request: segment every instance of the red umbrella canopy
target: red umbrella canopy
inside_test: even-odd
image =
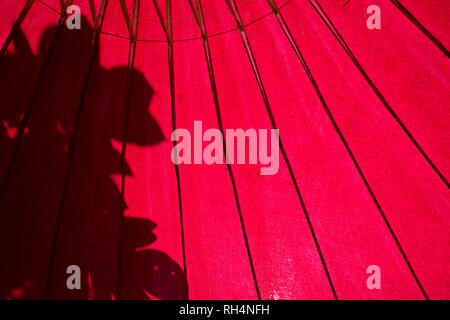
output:
[[[0,52],[0,240],[0,299],[77,299],[450,299],[450,203],[449,182],[450,66],[448,49],[450,45],[448,1],[419,3],[412,0],[341,1],[327,0],[28,0],[1,1]],[[241,132],[241,143],[228,135]]]

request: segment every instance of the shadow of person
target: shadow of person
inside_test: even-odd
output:
[[[156,224],[150,220],[127,217],[120,219],[127,207],[121,208],[121,176],[132,176],[132,170],[127,161],[120,161],[125,122],[127,73],[126,60],[109,68],[100,64],[100,50],[108,50],[109,44],[127,46],[129,41],[106,36],[100,40],[105,43],[91,53],[93,33],[88,21],[83,17],[81,30],[69,30],[63,27],[58,34],[56,27],[48,28],[40,38],[38,54],[34,54],[23,32],[19,31],[13,42],[14,50],[0,59],[0,92],[2,99],[0,107],[0,146],[3,151],[0,156],[0,172],[7,172],[22,121],[27,109],[31,106],[31,111],[3,198],[0,203],[0,255],[5,263],[0,264],[0,299],[39,299],[45,297],[58,299],[117,298],[120,268],[120,298],[148,299],[152,296],[161,299],[183,299],[185,290],[184,272],[166,253],[149,248],[157,239],[153,231]],[[127,142],[145,148],[161,142],[164,137],[158,124],[149,112],[153,91],[142,72],[134,69],[133,76],[134,96],[129,107],[129,125],[136,129],[128,133]],[[81,269],[81,290],[69,290],[66,284],[67,277],[66,268],[71,265],[78,265]],[[88,79],[89,58],[92,54],[91,72]],[[6,175],[0,173],[1,182]],[[123,256],[119,262],[119,249]],[[46,71],[39,76],[42,67]]]
[[[26,94],[20,94],[24,88],[30,88],[36,79],[31,75],[36,75],[40,64],[42,64],[42,60],[34,55],[23,32],[19,30],[14,39],[12,46],[14,52],[9,51],[4,56],[0,58],[0,94],[1,98],[0,109],[0,183],[3,181],[13,149],[18,137],[18,130],[23,118],[28,100]],[[26,77],[22,76],[28,73],[30,76]]]

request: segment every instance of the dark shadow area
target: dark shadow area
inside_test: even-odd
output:
[[[184,273],[180,266],[165,253],[148,247],[158,239],[153,231],[157,224],[147,219],[124,217],[123,222],[122,242],[120,242],[121,198],[120,182],[122,174],[132,176],[132,169],[127,162],[122,169],[121,152],[126,105],[127,66],[107,68],[100,64],[99,48],[93,55],[93,62],[86,93],[81,99],[89,65],[93,31],[84,17],[81,30],[68,30],[64,25],[59,32],[56,27],[47,29],[40,39],[38,53],[34,54],[23,32],[19,31],[5,56],[0,59],[0,184],[10,174],[0,206],[0,299],[42,299],[47,291],[50,299],[130,299],[149,299],[153,296],[160,299],[184,299],[186,293]],[[151,146],[165,139],[159,126],[148,110],[154,92],[142,73],[136,69],[133,74],[133,96],[130,108],[128,143],[143,146]],[[69,265],[78,265],[81,269],[81,290],[69,290],[65,284],[69,275],[65,272]],[[31,110],[18,152],[14,152],[26,110]],[[124,48],[129,44],[125,39],[104,38],[111,43],[108,54],[115,55],[113,49],[122,40]],[[69,152],[72,142],[75,147],[73,155]],[[122,258],[119,263],[119,249],[122,248]],[[15,164],[7,169],[12,157]]]

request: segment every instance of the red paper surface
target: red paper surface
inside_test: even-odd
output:
[[[83,15],[81,30],[68,30],[59,0],[34,1],[29,11],[23,11],[26,1],[1,1],[0,44],[5,47],[0,62],[0,255],[0,299],[426,299],[450,299],[449,138],[450,109],[449,14],[447,2],[400,1],[413,18],[407,16],[396,1],[321,1],[275,0],[281,14],[277,16],[267,0],[236,0],[231,12],[225,0],[193,1],[154,1],[114,0],[93,2],[98,21],[93,21],[89,0],[75,0]],[[273,175],[260,175],[261,164],[174,164],[171,159],[173,129],[182,128],[194,133],[194,121],[202,121],[203,131],[213,128],[254,130],[278,128],[282,147],[279,156],[279,171]],[[374,4],[381,8],[381,29],[367,29],[367,6]],[[70,264],[81,267],[81,290],[69,290],[66,284]],[[373,264],[381,268],[381,289],[369,289],[367,268]]]

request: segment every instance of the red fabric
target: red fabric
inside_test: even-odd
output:
[[[0,298],[130,299],[446,299],[450,298],[450,256],[449,129],[450,67],[448,57],[391,1],[351,1],[319,0],[320,8],[305,0],[275,0],[292,38],[287,37],[267,1],[235,0],[250,47],[246,47],[226,1],[200,1],[209,42],[205,44],[188,1],[171,0],[171,22],[165,0],[151,1],[124,1],[131,23],[137,20],[137,43],[133,46],[119,0],[108,0],[100,34],[96,39],[88,0],[76,0],[83,14],[82,30],[68,30],[64,24],[57,26],[61,8],[58,0],[35,1],[8,43],[8,36],[26,1],[1,1],[0,43],[7,49],[0,61],[0,250]],[[271,129],[275,121],[285,153],[280,153],[280,167],[277,175],[260,175],[261,164],[208,165],[204,164],[179,164],[177,171],[171,159],[173,126],[194,132],[194,121],[202,120],[203,130],[219,127],[217,110],[224,129]],[[448,3],[405,1],[400,2],[446,49],[450,46]],[[68,290],[66,267],[78,264],[82,273],[82,290]],[[315,10],[325,12],[363,70],[358,68]],[[381,9],[381,30],[368,30],[366,7],[376,3]],[[366,284],[370,264],[381,268],[381,289],[370,290]],[[307,65],[305,69],[294,49],[296,43]],[[385,104],[395,112],[405,128],[392,116]],[[98,15],[102,0],[93,1]],[[422,150],[406,134],[405,127]]]

